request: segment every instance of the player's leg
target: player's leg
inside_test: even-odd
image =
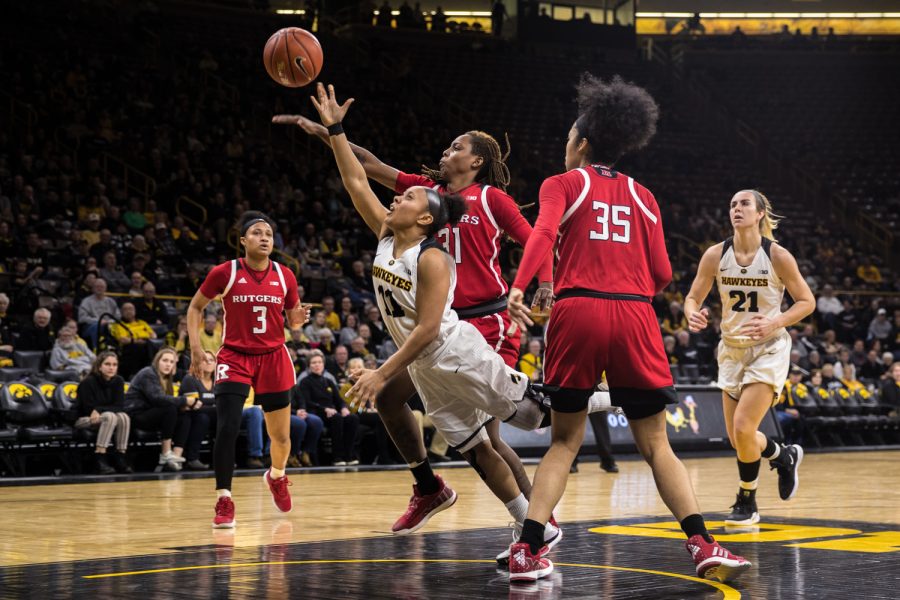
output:
[[[526,498],[530,497],[532,486],[520,458],[517,454],[502,438],[500,434],[500,423],[496,418],[486,425],[486,429],[493,449],[501,456],[511,471],[515,479],[518,489],[523,493]]]
[[[250,388],[249,384],[233,383],[216,387],[217,430],[214,451],[214,469],[216,480],[216,490],[218,498],[215,510],[216,514],[213,524],[214,528],[231,528],[235,526],[235,510],[231,495],[231,491],[235,460],[236,442],[239,434],[244,404]]]
[[[288,487],[291,485],[286,475],[285,470],[291,447],[290,435],[291,393],[294,382],[293,366],[286,348],[259,357],[253,377],[253,385],[256,392],[255,402],[262,407],[266,424],[266,428],[270,441],[271,468],[264,474],[264,480],[273,497],[273,503],[280,512],[289,512],[292,508],[292,501]]]

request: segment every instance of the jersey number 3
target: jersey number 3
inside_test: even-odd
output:
[[[747,293],[741,290],[731,290],[729,294],[729,298],[736,300],[732,308],[735,312],[759,312],[758,301],[758,293],[755,291]],[[744,305],[749,299],[749,307],[745,309]]]
[[[600,231],[590,230],[590,240],[608,240],[611,238],[613,242],[626,243],[630,243],[630,220],[623,217],[630,217],[631,211],[631,206],[609,205],[603,202],[593,200],[592,205],[593,210],[600,211],[600,215],[596,217],[596,221],[601,227]],[[610,208],[612,213],[612,225],[621,229],[621,231],[611,230],[610,225]]]
[[[266,332],[266,327],[267,323],[266,319],[267,313],[267,306],[253,306],[252,310],[257,316],[257,320],[260,326],[253,327],[252,332],[254,334],[262,334]]]
[[[403,308],[393,297],[392,290],[386,289],[382,286],[378,286],[378,293],[382,298],[386,313],[392,318],[400,318],[405,316],[405,312]]]

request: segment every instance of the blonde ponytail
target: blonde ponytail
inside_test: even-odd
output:
[[[757,211],[765,213],[759,224],[759,229],[762,236],[773,241],[777,241],[773,235],[783,217],[774,213],[770,202],[767,197],[760,192],[754,189],[749,190],[743,190],[752,194],[755,198]]]

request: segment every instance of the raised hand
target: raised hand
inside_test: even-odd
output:
[[[324,126],[309,119],[301,115],[277,115],[272,118],[273,124],[290,125],[295,125],[301,128],[306,134],[322,137],[323,135],[327,137],[327,131]]]
[[[353,98],[348,99],[342,105],[338,103],[333,85],[327,85],[327,93],[325,87],[322,83],[318,83],[316,87],[316,96],[311,96],[311,101],[318,112],[323,125],[327,127],[336,123],[340,123],[343,119],[354,100]]]

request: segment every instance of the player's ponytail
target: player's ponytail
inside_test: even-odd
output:
[[[438,231],[449,224],[452,225],[458,223],[467,210],[467,204],[464,198],[458,194],[441,194],[434,190],[429,188],[425,188],[428,205],[428,209],[433,218],[428,231],[428,235],[432,236]]]
[[[776,242],[774,233],[783,217],[774,213],[770,202],[766,196],[757,190],[745,190],[749,192],[755,197],[757,212],[764,212],[764,216],[759,223],[759,229],[762,236]]]

